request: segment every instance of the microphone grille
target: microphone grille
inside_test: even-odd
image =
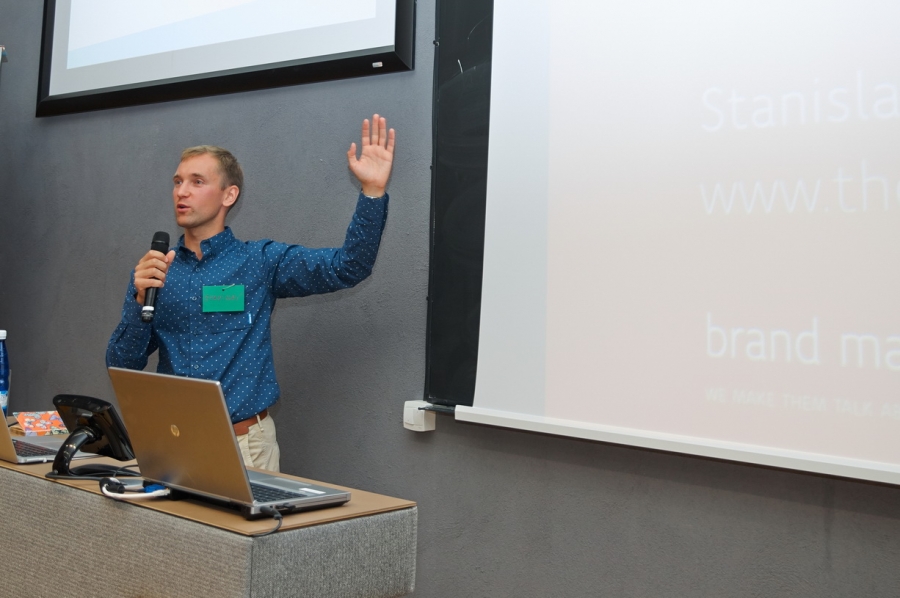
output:
[[[151,249],[164,253],[168,250],[169,246],[170,238],[168,233],[164,231],[159,231],[154,234],[151,244]]]

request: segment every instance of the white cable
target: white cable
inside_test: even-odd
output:
[[[131,492],[123,494],[115,493],[111,493],[104,488],[100,491],[106,496],[118,500],[124,500],[128,501],[133,500],[139,500],[167,496],[170,492],[168,488],[155,491],[149,493]]]
[[[142,500],[159,497],[163,497],[169,495],[171,491],[167,488],[164,488],[150,492],[142,492],[141,490],[129,491],[122,493],[110,492],[103,483],[100,487],[102,494],[115,500]],[[116,478],[110,478],[110,481],[120,483]]]

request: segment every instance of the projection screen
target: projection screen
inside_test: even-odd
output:
[[[120,0],[45,0],[44,35],[38,116],[191,97],[412,68],[413,4],[411,0],[218,0],[157,0],[153,2],[124,2]]]
[[[474,407],[456,406],[456,419],[897,484],[900,480],[900,239],[900,35],[900,4],[888,0],[616,1],[597,3],[569,0],[495,1],[489,159],[481,326]]]

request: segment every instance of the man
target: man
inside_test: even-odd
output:
[[[107,365],[143,370],[150,354],[159,349],[158,372],[221,381],[245,464],[278,472],[280,456],[273,421],[267,410],[281,396],[273,365],[270,326],[271,313],[277,298],[303,296],[348,288],[368,277],[374,264],[387,214],[386,187],[392,167],[395,133],[378,114],[363,121],[360,156],[354,142],[347,153],[349,167],[362,186],[356,209],[342,248],[314,249],[266,240],[241,243],[225,225],[226,215],[240,196],[244,176],[237,161],[229,151],[211,145],[185,149],[173,179],[173,198],[176,221],[184,232],[176,247],[166,253],[150,250],[135,267],[126,296],[121,319],[108,344]],[[159,288],[153,322],[141,322],[140,313],[148,288]]]

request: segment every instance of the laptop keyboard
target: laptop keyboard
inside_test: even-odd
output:
[[[270,502],[303,498],[308,495],[304,494],[257,484],[251,482],[250,485],[254,500],[258,502]]]
[[[49,449],[45,447],[32,444],[25,442],[14,440],[13,441],[17,455],[22,457],[45,456],[51,456],[56,455],[58,451],[56,450]]]

